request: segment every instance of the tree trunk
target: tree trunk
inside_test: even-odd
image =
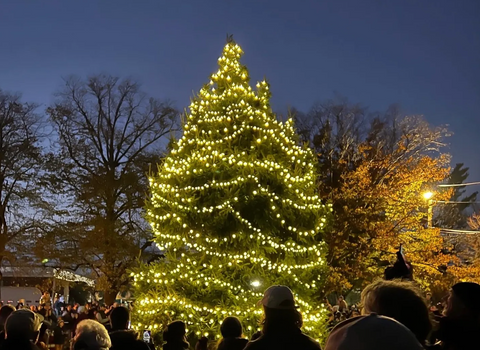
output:
[[[104,292],[104,303],[108,306],[112,305],[115,301],[116,295],[118,293],[112,290],[109,290]]]

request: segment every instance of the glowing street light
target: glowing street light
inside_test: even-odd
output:
[[[430,200],[433,196],[434,194],[433,193],[429,191],[430,192],[427,192],[423,193],[423,197],[427,200]]]

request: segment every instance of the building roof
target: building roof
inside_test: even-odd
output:
[[[54,278],[65,281],[72,282],[82,282],[88,285],[93,287],[95,285],[95,281],[91,279],[71,271],[61,269],[42,266],[3,266],[5,267],[0,267],[0,271],[3,277],[26,278]]]

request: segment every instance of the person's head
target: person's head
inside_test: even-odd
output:
[[[428,292],[426,294],[426,299],[427,301],[431,301],[432,297],[432,293]]]
[[[292,292],[288,287],[280,285],[275,285],[270,287],[265,291],[264,296],[259,302],[259,304],[263,305],[264,312],[263,329],[263,333],[276,332],[288,332],[302,327],[303,322],[301,314],[298,311],[296,307],[294,297]]]
[[[338,301],[341,302],[345,299],[344,298],[341,294],[338,298]]]
[[[243,331],[241,323],[238,318],[234,317],[228,317],[223,320],[220,329],[223,338],[238,338],[242,336]]]
[[[467,282],[462,282],[454,285],[451,290],[450,295],[448,299],[446,308],[444,312],[446,316],[452,319],[480,322],[480,285],[475,283]]]
[[[381,350],[385,349],[394,350],[422,350],[423,348],[414,335],[404,326],[393,319],[373,314],[368,316],[361,316],[347,320],[339,324],[333,329],[328,338],[324,350]]]
[[[103,325],[96,321],[87,319],[82,321],[78,324],[76,329],[75,336],[72,342],[72,350],[108,350],[112,346],[110,338],[108,333],[106,329]]]
[[[204,337],[201,337],[198,341],[195,347],[195,350],[207,350],[208,348],[208,338]]]
[[[7,318],[5,326],[6,339],[28,339],[34,342],[36,342],[38,338],[40,329],[42,325],[43,321],[43,317],[40,315],[35,313],[28,309],[21,309],[11,313],[9,317]]]
[[[379,280],[366,287],[362,292],[362,303],[366,314],[374,313],[392,318],[403,324],[413,332],[419,341],[423,344],[427,338],[432,328],[428,307],[419,290],[411,282],[405,281],[391,281]]]
[[[128,329],[128,325],[130,318],[130,313],[128,309],[124,307],[117,307],[112,310],[109,317],[110,317],[110,323],[113,330],[124,330]]]
[[[15,311],[15,307],[11,305],[5,305],[0,308],[0,327],[2,331],[3,329],[5,324],[8,317]]]
[[[73,309],[72,305],[68,304],[66,307],[66,310],[70,312],[71,310],[72,312],[72,307]]]
[[[186,326],[184,322],[180,321],[175,321],[171,323],[167,325],[167,327],[163,334],[163,340],[167,342],[183,342],[185,339],[186,330]]]

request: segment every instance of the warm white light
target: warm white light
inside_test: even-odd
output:
[[[262,284],[257,280],[255,280],[251,282],[251,285],[254,287],[258,287]]]
[[[427,200],[431,199],[432,198],[434,194],[433,193],[429,191],[430,192],[427,192],[423,193],[423,197]]]

